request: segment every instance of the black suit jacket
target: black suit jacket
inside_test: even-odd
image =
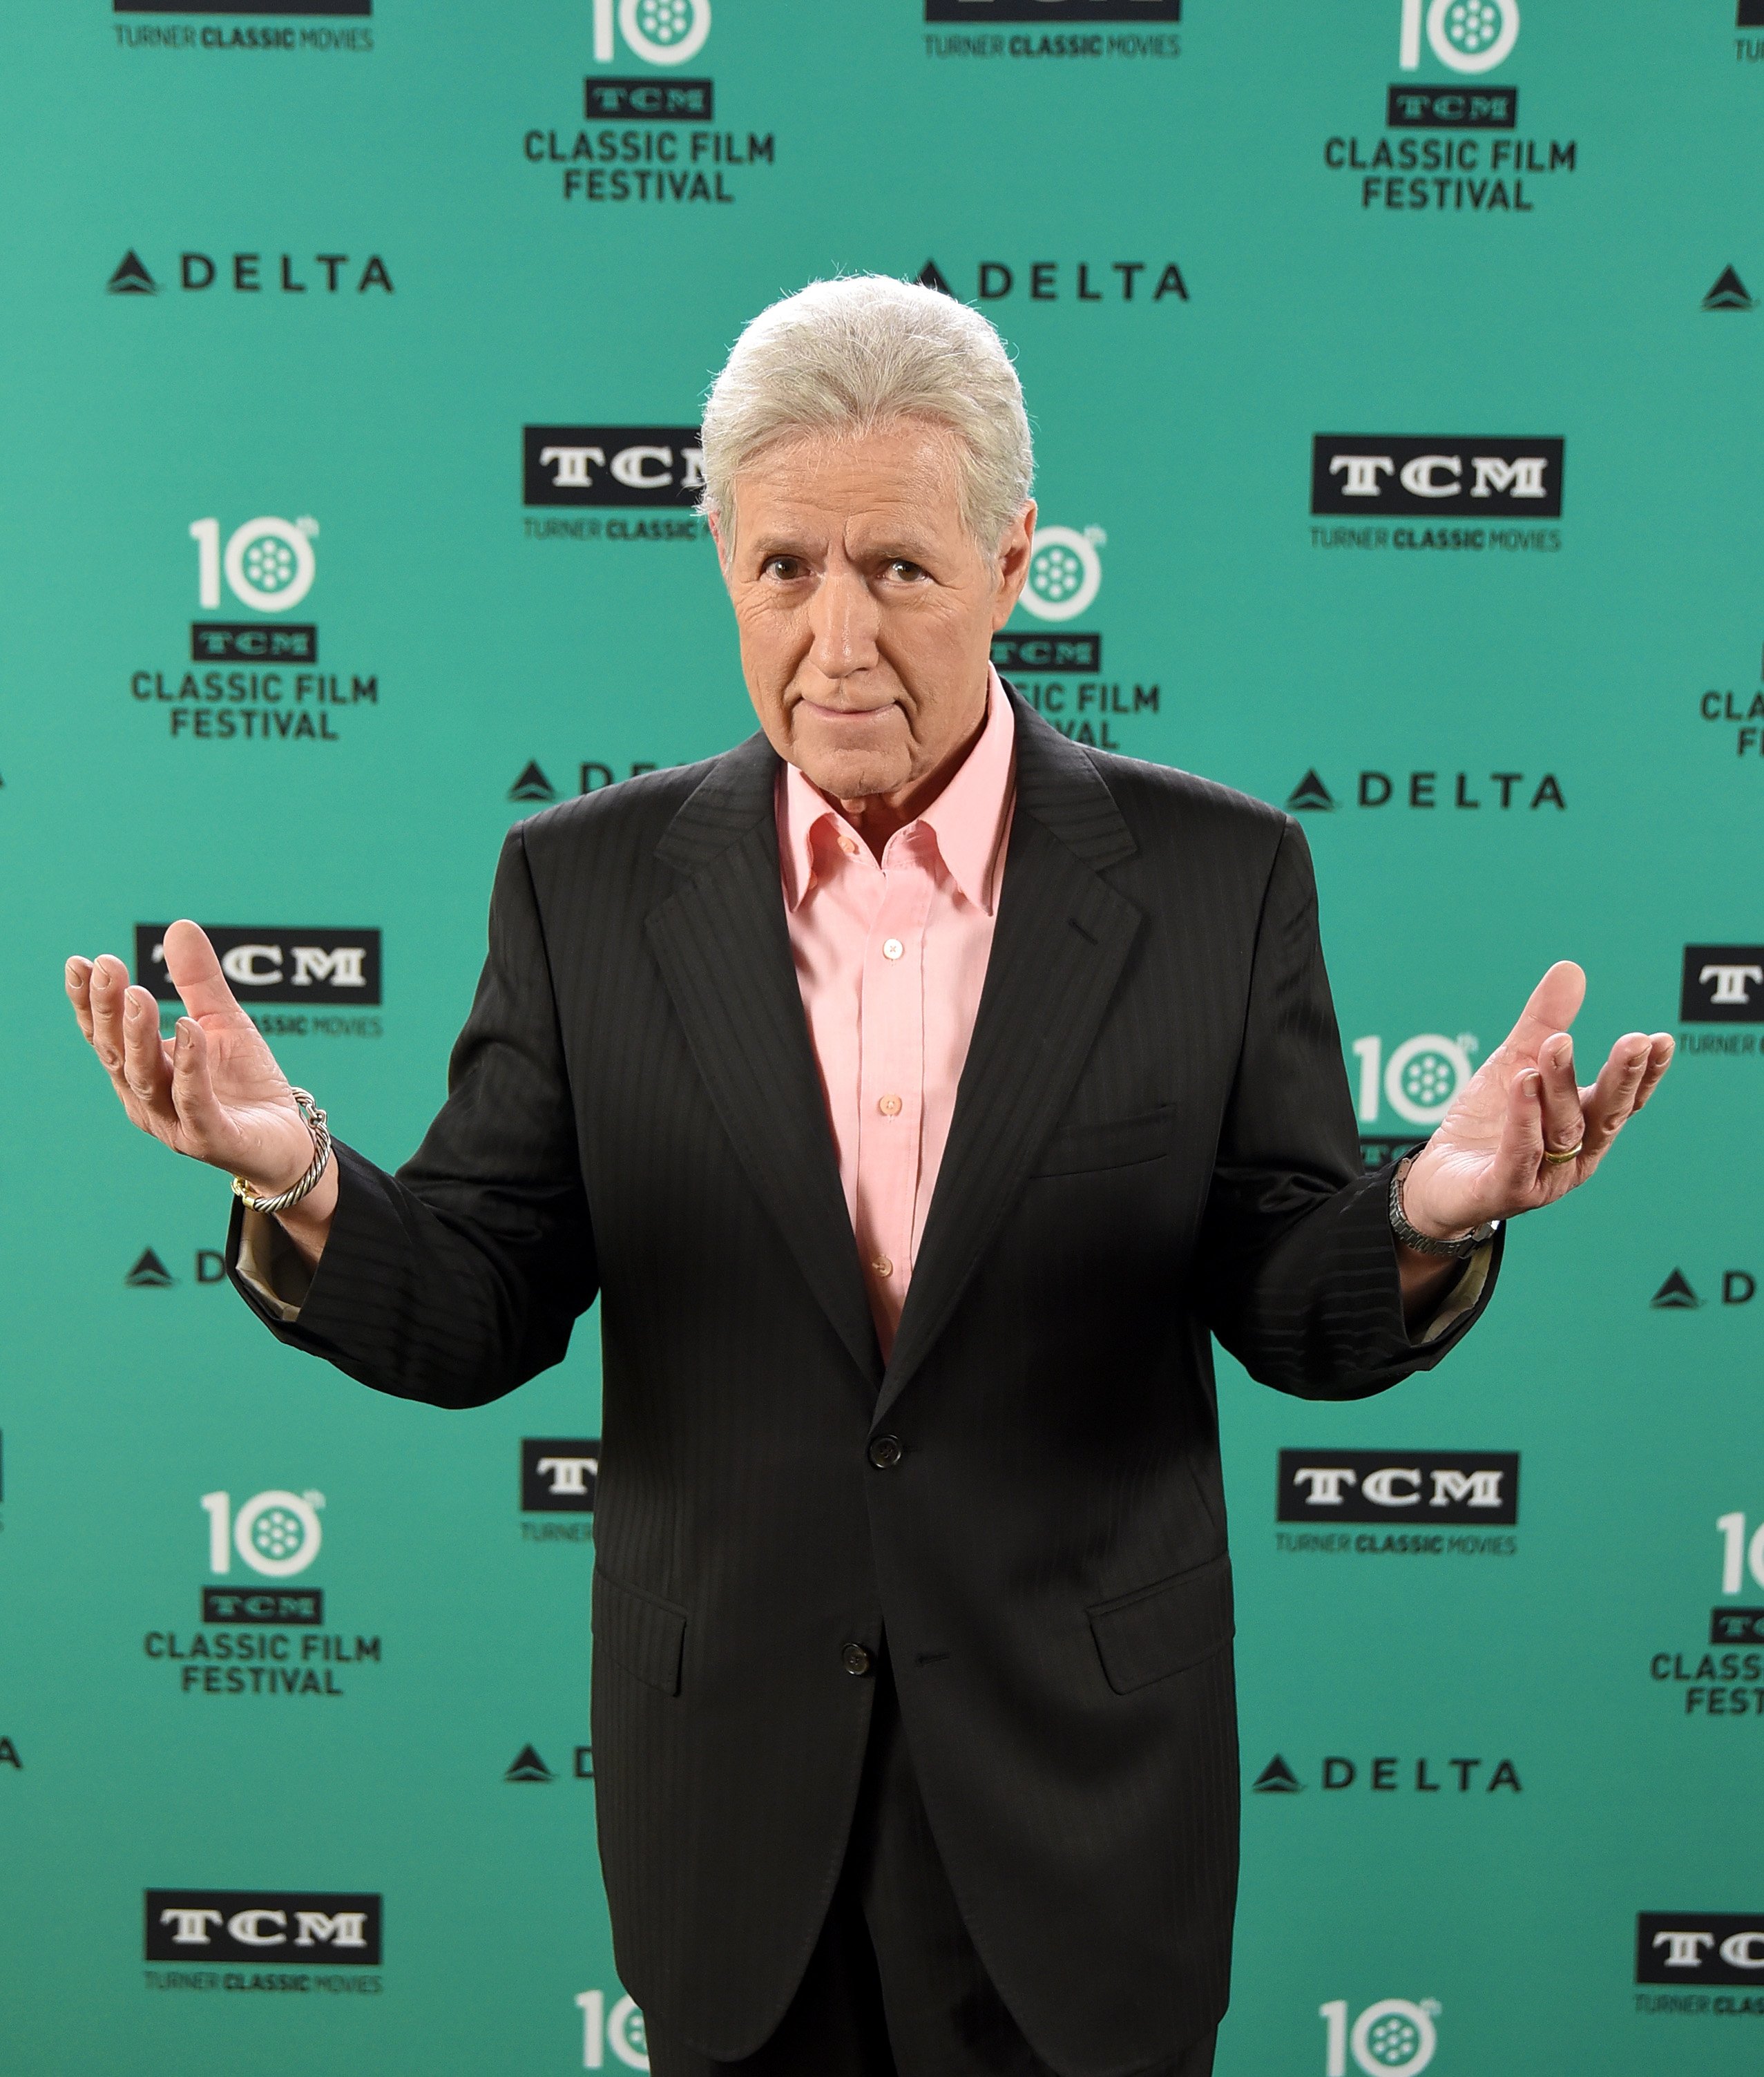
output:
[[[947,1147],[891,1362],[879,1355],[788,942],[773,815],[776,757],[761,736],[701,765],[658,772],[540,814],[509,835],[492,897],[488,964],[451,1063],[449,1098],[414,1159],[393,1177],[343,1147],[335,1226],[297,1322],[275,1330],[380,1390],[451,1406],[489,1401],[560,1359],[576,1316],[601,1294],[605,1401],[593,1591],[593,1728],[601,1851],[620,1976],[641,2006],[719,2058],[751,2052],[778,2021],[815,1940],[844,1851],[875,1684],[847,1669],[848,1645],[888,1654],[937,1844],[984,1963],[1038,2053],[1071,2077],[1108,2077],[1176,2053],[1225,2009],[1238,1820],[1231,1607],[1209,1334],[1268,1384],[1309,1398],[1358,1397],[1437,1361],[1474,1317],[1422,1350],[1406,1334],[1381,1175],[1363,1175],[1301,835],[1281,813],[1184,774],[1075,747],[1015,696],[1017,796],[989,968]],[[887,1434],[904,1447],[879,1467],[869,1445]]]

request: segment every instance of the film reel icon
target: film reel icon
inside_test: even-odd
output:
[[[1416,2077],[1430,2064],[1437,2049],[1437,2034],[1432,2016],[1424,2007],[1406,2000],[1393,1998],[1379,2001],[1363,2012],[1354,2026],[1350,2043],[1355,2062],[1372,2077]]]
[[[1038,527],[1031,551],[1028,576],[1020,601],[1026,610],[1043,621],[1062,622],[1074,618],[1093,601],[1100,586],[1103,574],[1097,547],[1105,538],[1098,529],[1080,531],[1065,527]]]
[[[675,67],[688,61],[704,46],[711,27],[711,0],[619,0],[618,25],[626,44],[637,56],[650,64]]]
[[[1433,0],[1427,18],[1427,37],[1436,56],[1450,69],[1473,75],[1491,69],[1506,58],[1516,44],[1520,27],[1520,13],[1516,0]]]

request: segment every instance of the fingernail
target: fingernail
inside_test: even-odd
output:
[[[193,1035],[196,1027],[193,1020],[186,1016],[181,1016],[177,1020],[176,1032],[178,1039],[188,1042]]]

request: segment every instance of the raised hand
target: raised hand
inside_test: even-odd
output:
[[[1577,1084],[1570,1027],[1584,999],[1585,975],[1573,962],[1554,964],[1539,982],[1512,1032],[1462,1090],[1404,1180],[1402,1205],[1410,1223],[1435,1238],[1455,1238],[1487,1220],[1508,1218],[1557,1201],[1591,1176],[1628,1119],[1645,1105],[1667,1069],[1675,1046],[1670,1034],[1631,1032],[1617,1039],[1594,1084]]]
[[[289,1083],[256,1027],[234,997],[210,941],[197,924],[182,920],[169,926],[164,939],[165,965],[185,1007],[170,1045],[161,1039],[157,1001],[146,988],[129,985],[127,968],[114,955],[67,961],[65,985],[81,1030],[104,1066],[131,1122],[180,1153],[246,1178],[261,1195],[275,1195],[297,1182],[313,1161],[314,1142],[295,1105]],[[318,1188],[330,1196],[335,1186],[328,1172]],[[307,1218],[329,1208],[308,1201]]]

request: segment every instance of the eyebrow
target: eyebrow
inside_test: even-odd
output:
[[[915,539],[910,533],[880,535],[876,544],[865,549],[865,557],[884,560],[900,560],[924,564],[936,553],[931,543]],[[774,529],[742,545],[761,563],[776,556],[805,554],[800,535]]]

